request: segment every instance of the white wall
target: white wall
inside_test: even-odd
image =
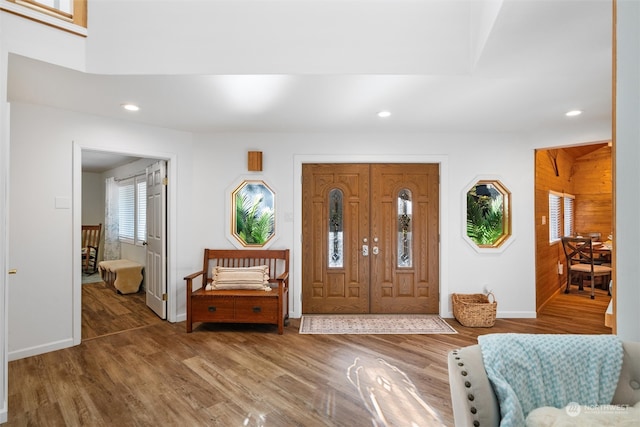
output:
[[[82,172],[82,224],[104,224],[105,210],[105,184],[101,174],[100,173]]]
[[[640,90],[640,2],[633,0],[618,0],[618,24],[617,111],[615,158],[616,235],[615,236],[617,269],[616,274],[617,297],[616,302],[617,334],[624,339],[640,342],[640,253],[637,248],[640,237],[640,171],[638,167],[640,160]]]
[[[451,8],[451,1],[444,8],[440,2],[392,1],[367,2],[365,9],[360,1],[299,1],[265,2],[258,0],[215,1],[167,0],[152,2],[133,0],[90,1],[87,71],[105,73],[195,74],[202,73],[231,74],[321,74],[326,73],[345,74],[464,73],[470,70],[471,52],[469,22],[471,18],[467,2],[455,2],[455,12]],[[447,45],[423,41],[448,39]],[[404,23],[387,32],[390,23]],[[119,31],[113,30],[115,22]]]
[[[12,106],[11,125],[11,193],[9,202],[11,221],[9,237],[9,263],[19,270],[9,290],[8,335],[9,359],[15,359],[80,343],[79,330],[75,328],[78,313],[79,277],[73,262],[76,251],[79,259],[79,250],[74,243],[74,224],[80,229],[80,209],[75,206],[81,199],[81,192],[74,198],[74,182],[82,180],[80,174],[74,177],[74,169],[79,158],[74,159],[75,145],[94,150],[111,150],[127,154],[170,158],[177,167],[174,178],[175,186],[170,192],[174,198],[178,195],[183,203],[190,204],[191,158],[191,136],[181,132],[135,125],[125,122],[116,122],[44,107],[17,104]],[[189,237],[192,227],[181,223],[190,219],[173,211],[171,221],[181,230],[180,237],[170,236],[170,255],[173,262],[173,270],[169,277],[173,289],[182,281],[174,266],[185,264],[182,245],[189,245]],[[36,244],[41,255],[34,257]],[[171,315],[176,318],[175,308]]]
[[[449,293],[454,292],[480,292],[486,286],[494,291],[499,301],[499,316],[530,317],[535,314],[534,249],[532,228],[533,214],[533,151],[516,148],[524,144],[514,135],[419,135],[253,134],[197,135],[191,143],[191,135],[25,104],[12,105],[11,125],[12,181],[10,251],[11,264],[20,269],[19,281],[10,288],[9,333],[9,355],[12,359],[71,345],[73,341],[72,317],[74,296],[73,243],[73,208],[56,208],[55,202],[72,201],[73,141],[89,149],[141,154],[147,149],[178,155],[176,200],[178,210],[169,218],[177,224],[175,237],[170,243],[175,270],[171,284],[176,321],[184,318],[184,283],[179,278],[200,268],[203,247],[232,247],[226,236],[227,193],[230,185],[246,174],[247,150],[263,150],[264,178],[278,192],[277,211],[285,216],[299,212],[299,207],[294,206],[295,156],[339,156],[345,159],[387,161],[395,156],[434,156],[446,159],[441,211],[443,259],[441,270],[442,314],[448,315]],[[513,194],[513,242],[500,254],[479,254],[463,240],[464,218],[463,192],[477,175],[490,175],[501,179]],[[296,224],[280,219],[278,239],[272,246],[296,248]],[[300,281],[292,283],[292,304],[294,315],[299,314]],[[37,240],[46,256],[37,265],[33,263],[32,243]],[[294,266],[299,257],[293,252]],[[44,271],[48,280],[41,280]]]
[[[440,190],[444,202],[441,207],[441,262],[441,314],[450,315],[450,292],[470,293],[481,292],[485,286],[493,290],[499,301],[498,309],[500,317],[535,317],[535,288],[533,216],[534,161],[533,150],[521,149],[529,143],[516,135],[492,134],[479,135],[463,134],[317,134],[256,134],[196,135],[194,141],[194,170],[201,178],[194,178],[194,194],[207,194],[190,214],[195,224],[207,224],[197,236],[190,256],[199,261],[199,248],[216,246],[233,247],[226,237],[225,209],[229,206],[224,191],[243,176],[256,176],[246,171],[247,150],[263,151],[263,171],[260,175],[277,191],[278,240],[271,247],[296,248],[301,230],[299,224],[282,219],[289,216],[299,217],[300,205],[294,205],[296,185],[301,180],[294,173],[296,155],[311,160],[326,161],[411,162],[420,157],[443,157],[448,166],[443,181],[446,186]],[[511,243],[502,253],[477,253],[463,238],[466,208],[462,201],[466,187],[478,175],[499,177],[513,194],[513,235]],[[294,250],[292,257],[293,270],[292,299],[293,315],[300,315],[299,255]],[[199,263],[193,265],[195,272]]]

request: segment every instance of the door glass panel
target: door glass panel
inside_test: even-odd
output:
[[[411,191],[407,189],[403,189],[399,192],[397,200],[398,210],[397,214],[398,218],[398,246],[397,263],[398,267],[412,267],[412,226],[411,222],[412,212],[412,198]]]
[[[343,255],[344,251],[343,238],[343,192],[339,189],[334,189],[329,192],[329,216],[328,251],[328,268],[343,268]]]

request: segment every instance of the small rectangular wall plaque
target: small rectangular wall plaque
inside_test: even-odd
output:
[[[248,154],[248,170],[251,171],[262,171],[262,152],[260,151],[249,151]]]

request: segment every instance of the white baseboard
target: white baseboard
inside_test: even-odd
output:
[[[11,351],[8,354],[8,361],[18,360],[24,358],[46,353],[67,348],[74,346],[74,343],[72,338],[67,339],[32,347],[28,348]]]
[[[536,318],[537,316],[536,311],[499,311],[499,309],[496,313],[496,318]],[[440,316],[446,319],[453,319],[454,317],[453,312],[449,312],[444,315]]]

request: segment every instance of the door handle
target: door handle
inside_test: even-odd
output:
[[[379,240],[378,237],[374,237],[373,241],[377,245],[372,248],[372,251],[374,255],[378,255],[379,253],[379,246],[378,248],[377,244]]]
[[[8,272],[9,275],[13,275],[17,274],[17,269],[10,269]]]
[[[362,247],[362,254],[365,258],[366,257],[369,255],[369,246],[365,244],[363,244]]]

